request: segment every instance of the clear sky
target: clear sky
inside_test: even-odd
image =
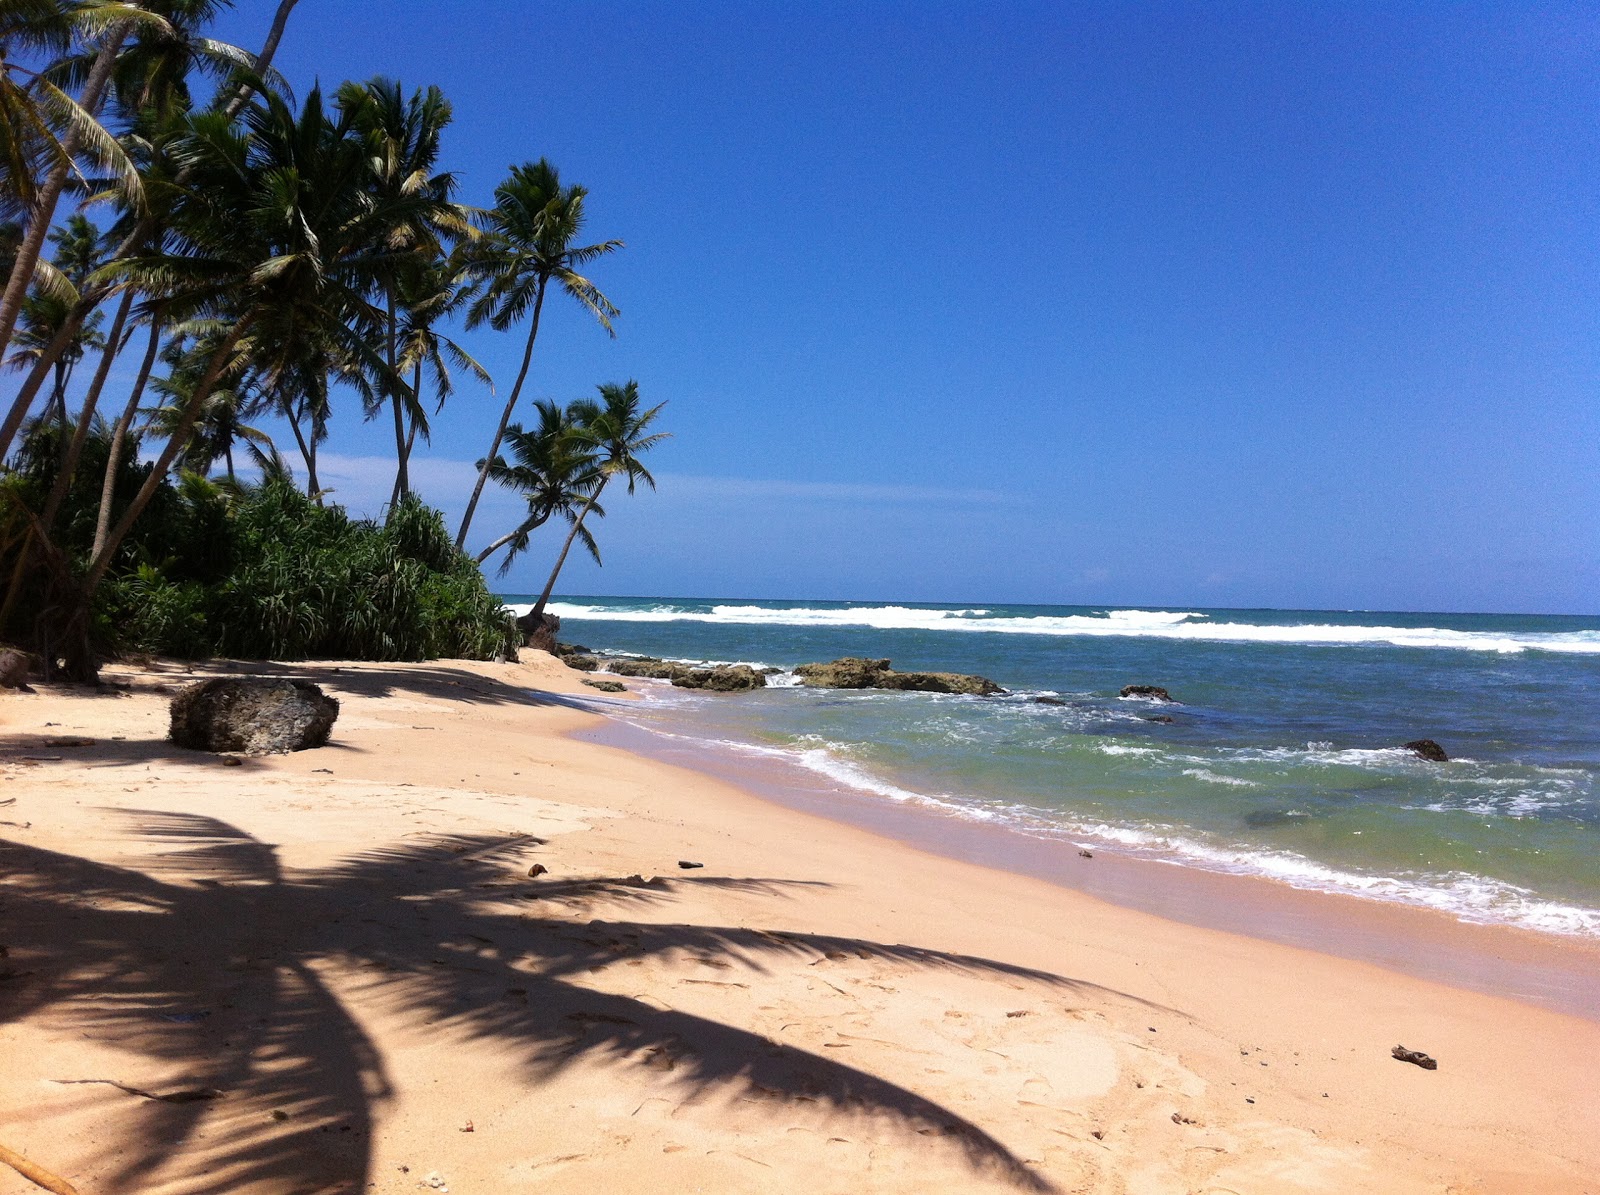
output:
[[[623,313],[614,341],[567,302],[546,319],[526,397],[570,398],[633,377],[676,437],[654,455],[660,492],[608,502],[602,571],[574,558],[561,590],[617,594],[1569,612],[1600,611],[1600,10],[1591,4],[1343,3],[506,3],[499,0],[301,0],[277,64],[298,90],[381,74],[444,88],[458,115],[445,144],[467,202],[486,203],[508,164],[545,156],[590,190],[590,233],[629,244],[592,273]],[[502,400],[467,386],[440,419],[419,486],[433,503],[458,512]],[[328,449],[339,500],[375,511],[393,476],[389,425],[341,418]],[[467,338],[506,393],[522,346],[517,336]],[[257,47],[273,5],[243,0],[219,35]],[[548,530],[502,588],[538,588],[558,545]],[[516,508],[502,497],[479,512],[474,540],[508,528]]]

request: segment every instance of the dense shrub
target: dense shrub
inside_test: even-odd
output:
[[[169,517],[182,518],[189,534],[181,547],[167,540],[164,560],[144,559],[111,577],[100,593],[101,624],[121,648],[192,657],[211,655],[280,659],[331,658],[410,660],[515,655],[513,626],[470,559],[455,549],[439,514],[410,496],[399,504],[386,525],[350,518],[340,507],[319,507],[282,478],[230,493],[208,483],[186,482]]]

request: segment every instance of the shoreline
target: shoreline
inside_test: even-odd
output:
[[[1074,841],[1045,839],[1011,827],[981,823],[821,781],[815,773],[781,760],[747,758],[713,744],[668,739],[647,729],[606,716],[602,702],[592,702],[604,722],[571,732],[575,738],[632,752],[703,773],[777,805],[848,825],[946,858],[969,862],[993,871],[1037,879],[1129,909],[1200,928],[1217,930],[1385,967],[1403,974],[1493,996],[1502,996],[1600,1023],[1600,942],[1503,924],[1473,922],[1404,902],[1302,888],[1268,877],[1215,872],[1182,862],[1164,863],[1096,845],[1092,859],[1083,859]]]
[[[1591,1099],[1597,1023],[1315,951],[1157,917],[1058,884],[939,855],[816,813],[798,811],[702,773],[582,739],[602,725],[578,673],[532,651],[524,663],[224,665],[115,673],[131,689],[0,697],[1,815],[0,1142],[96,1195],[329,1190],[406,1195],[437,1180],[458,1192],[863,1191],[1230,1191],[1245,1195],[1592,1193],[1600,1164],[1600,1118]],[[305,676],[344,703],[328,748],[224,764],[165,743],[167,696],[177,683],[226,672]],[[1396,1043],[1438,1058],[1434,1072],[1391,1059]],[[0,1167],[0,1195],[33,1190]]]

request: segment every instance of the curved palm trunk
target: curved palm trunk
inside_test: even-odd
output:
[[[458,550],[463,548],[474,513],[489,475],[490,465],[495,458],[529,370],[534,344],[538,333],[542,306],[545,296],[548,279],[541,278],[536,296],[529,335],[520,369],[509,398],[500,418],[496,432],[479,473],[476,484],[459,529],[456,544]]]
[[[490,556],[520,535],[537,529],[548,520],[550,515],[546,514],[533,521],[527,522],[493,542],[475,557],[474,563],[480,565]]]
[[[386,342],[387,363],[390,373],[391,401],[397,453],[397,473],[390,506],[391,518],[395,504],[409,493],[408,460],[406,440],[405,412],[402,407],[402,397],[397,386],[397,329],[394,294],[391,287],[387,297],[387,329]]]
[[[72,170],[80,139],[74,129],[69,129],[61,143],[62,157],[52,169],[39,193],[27,231],[20,246],[8,281],[0,300],[0,357],[9,344],[24,298],[29,287],[60,197]],[[80,99],[80,106],[91,119],[97,118],[122,43],[132,23],[122,20],[112,30],[107,43],[97,55]]]
[[[594,491],[589,497],[574,523],[564,543],[555,565],[540,597],[528,616],[530,621],[536,623],[542,616],[571,547],[577,537],[587,515],[597,502],[609,479],[604,476]]]
[[[152,319],[149,341],[139,374],[124,410],[114,430],[109,450],[97,519],[96,532],[90,558],[100,555],[108,536],[116,482],[129,431],[158,352],[160,341],[161,325],[159,320]]]
[[[82,606],[85,613],[90,598],[109,567],[111,558],[152,498],[178,454],[187,444],[205,402],[221,375],[238,341],[243,335],[251,321],[247,315],[233,328],[213,355],[205,373],[197,384],[174,431],[141,488],[92,560],[82,587]]]
[[[85,397],[73,436],[55,483],[47,500],[41,520],[47,534],[53,527],[54,521],[70,489],[80,457],[95,415],[99,399],[112,364],[121,348],[122,335],[134,298],[133,292],[128,289],[119,305],[95,374]]]
[[[257,57],[256,74],[264,78],[271,64],[283,36],[288,19],[298,0],[281,0],[261,52]],[[226,107],[225,112],[230,121],[238,115],[255,91],[253,87],[244,84]]]
[[[48,378],[57,371],[57,364],[81,326],[84,320],[103,295],[98,295],[93,304],[86,298],[74,309],[43,351],[24,381],[0,430],[0,461],[5,458],[32,404]]]

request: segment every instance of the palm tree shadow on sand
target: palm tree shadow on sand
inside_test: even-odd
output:
[[[277,1189],[363,1189],[370,1179],[373,1114],[393,1095],[382,1056],[321,973],[326,965],[365,977],[364,998],[459,1035],[489,1040],[518,1059],[533,1085],[585,1057],[668,1068],[687,1095],[717,1090],[820,1104],[845,1115],[886,1117],[957,1147],[974,1170],[1036,1192],[1055,1189],[997,1140],[953,1111],[872,1074],[717,1021],[582,987],[572,978],[627,958],[711,956],[763,970],[766,963],[849,953],[907,964],[1021,978],[1058,988],[1120,996],[1085,982],[975,957],[824,935],[625,920],[583,923],[539,915],[539,905],[570,898],[654,907],[689,885],[776,891],[799,882],[715,877],[512,882],[509,864],[542,841],[529,837],[460,836],[375,848],[322,871],[285,873],[273,847],[217,819],[182,813],[124,811],[144,838],[171,847],[140,871],[0,840],[0,886],[13,970],[0,988],[0,1022],[41,1013],[184,1075],[159,1092],[121,1086],[130,1098],[96,1185],[103,1191],[133,1190],[159,1166],[194,1192],[220,1192],[259,1182]],[[101,1083],[128,1077],[61,1076],[58,1081]],[[520,896],[532,913],[505,909]]]

